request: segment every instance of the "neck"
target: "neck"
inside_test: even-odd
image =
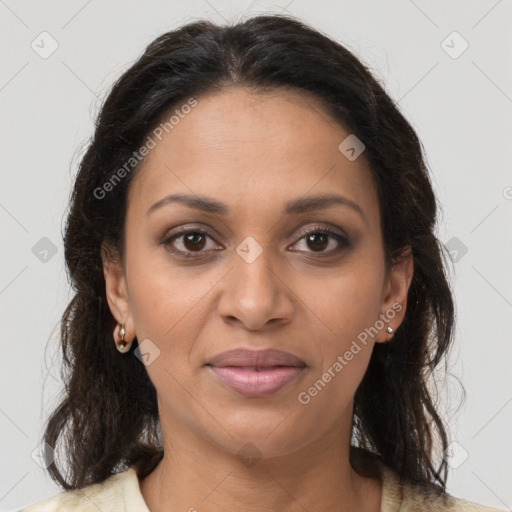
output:
[[[260,512],[264,510],[278,510],[284,512],[322,511],[327,510],[345,512],[359,511],[376,512],[380,511],[382,488],[379,480],[360,476],[352,468],[349,462],[349,445],[341,445],[334,436],[330,439],[322,439],[292,453],[274,458],[259,457],[248,458],[249,450],[229,453],[186,430],[182,430],[164,448],[164,456],[153,472],[140,482],[141,493],[151,512],[187,511],[238,512],[241,508],[246,512]]]

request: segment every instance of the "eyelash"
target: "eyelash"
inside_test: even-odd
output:
[[[294,245],[308,236],[314,234],[320,234],[327,235],[337,241],[342,246],[327,252],[310,252],[319,258],[325,257],[329,257],[345,249],[349,248],[351,244],[347,237],[323,227],[317,227],[303,234]],[[160,243],[165,246],[169,246],[176,240],[189,234],[198,234],[213,239],[208,233],[198,228],[193,229],[189,228],[183,228],[166,238]],[[186,251],[167,249],[179,257],[188,258],[197,258],[201,257],[205,250],[193,251]],[[303,251],[295,251],[298,252],[305,252]]]

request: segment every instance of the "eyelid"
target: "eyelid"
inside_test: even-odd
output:
[[[341,229],[329,223],[325,223],[321,224],[314,224],[305,228],[304,228],[299,231],[301,238],[306,235],[313,232],[323,231],[326,232],[333,233],[348,240],[349,238],[347,234]]]
[[[318,223],[299,229],[300,238],[310,233],[315,230],[334,231],[335,234],[344,237],[348,240],[349,238],[348,234],[340,228],[328,222]],[[202,225],[195,225],[184,225],[166,230],[163,238],[169,238],[175,235],[180,234],[187,233],[191,231],[197,231],[213,238],[210,232],[205,231]],[[206,225],[206,229],[209,229],[215,231],[210,225]],[[215,233],[215,236],[221,238],[223,237]]]
[[[200,233],[210,238],[215,240],[217,242],[216,238],[222,239],[223,237],[216,232],[211,226],[207,225],[195,225],[183,225],[168,229],[162,237],[162,241],[168,240],[175,237],[193,232],[194,233]]]

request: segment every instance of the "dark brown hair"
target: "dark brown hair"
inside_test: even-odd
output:
[[[421,484],[422,488],[446,492],[447,462],[444,457],[436,469],[434,449],[447,450],[447,435],[428,386],[434,369],[441,363],[451,344],[454,324],[454,306],[446,271],[445,249],[435,235],[438,208],[423,155],[423,148],[414,130],[368,68],[345,47],[291,16],[266,15],[223,26],[201,19],[164,34],[153,41],[135,63],[115,82],[98,115],[95,132],[81,161],[72,193],[64,237],[66,264],[74,295],[61,320],[64,396],[45,427],[44,441],[54,448],[61,442],[66,472],[57,467],[58,459],[47,467],[53,479],[67,491],[105,480],[112,474],[133,465],[141,478],[153,471],[163,455],[155,389],[141,360],[118,353],[111,337],[116,324],[107,304],[100,248],[104,240],[122,256],[127,192],[138,165],[116,182],[112,181],[167,113],[192,97],[234,85],[259,90],[291,88],[314,96],[325,105],[332,118],[354,133],[366,146],[364,156],[369,162],[378,193],[386,268],[399,262],[405,248],[412,249],[414,273],[408,296],[405,319],[389,345],[375,344],[366,374],[356,392],[354,402],[352,465],[360,451],[372,454],[398,473],[402,482]],[[131,352],[138,346],[135,338]],[[106,190],[105,183],[115,184]]]

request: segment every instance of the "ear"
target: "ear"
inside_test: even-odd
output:
[[[413,274],[414,263],[410,246],[407,246],[402,253],[400,260],[396,264],[392,266],[383,288],[381,311],[381,318],[385,318],[385,328],[381,330],[375,338],[375,342],[387,342],[391,335],[385,330],[389,325],[395,332],[403,321],[406,311],[408,291],[412,280]]]
[[[130,309],[130,303],[126,280],[122,266],[122,263],[117,253],[107,242],[103,241],[101,245],[101,254],[103,265],[104,276],[106,285],[106,295],[109,308],[113,316],[119,324],[125,324],[125,341],[132,341],[135,336],[135,331],[132,317]],[[115,341],[117,341],[115,334],[118,329],[116,328],[113,335]]]

